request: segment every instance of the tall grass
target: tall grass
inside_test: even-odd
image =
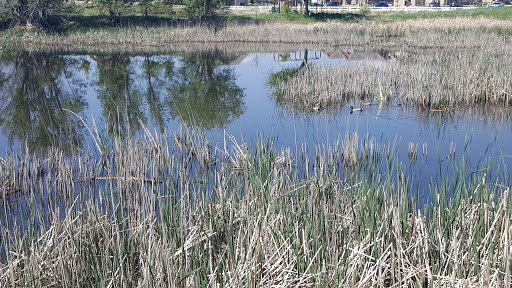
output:
[[[166,136],[147,132],[132,140],[113,139],[101,158],[84,152],[66,158],[56,149],[44,154],[7,155],[1,160],[0,173],[2,186],[1,239],[6,257],[0,265],[0,286],[60,287],[109,286],[148,287],[306,287],[443,286],[469,287],[510,285],[511,235],[509,183],[500,175],[490,178],[484,171],[468,174],[463,161],[453,178],[432,183],[429,190],[434,200],[423,207],[418,206],[418,195],[398,160],[396,146],[377,145],[373,139],[351,134],[331,145],[316,147],[312,156],[304,144],[299,154],[292,154],[289,149],[276,149],[271,141],[262,141],[252,149],[226,135],[226,145],[212,145],[197,131],[182,129]]]
[[[308,109],[312,103],[319,103],[326,107],[342,107],[353,101],[370,101],[411,105],[432,109],[443,110],[478,104],[490,104],[508,107],[512,102],[512,72],[509,68],[512,64],[510,51],[503,46],[499,47],[489,46],[481,49],[469,49],[457,52],[442,49],[431,52],[420,50],[409,52],[395,52],[391,60],[354,62],[338,67],[309,67],[289,80],[279,92],[280,99],[289,106],[301,109]]]
[[[314,23],[302,24],[253,21],[238,23],[229,22],[222,26],[206,26],[190,25],[146,28],[140,27],[97,29],[72,33],[52,34],[39,31],[11,32],[2,33],[0,39],[6,46],[30,49],[63,49],[105,46],[120,49],[129,49],[130,47],[149,48],[159,47],[166,50],[171,45],[196,43],[221,44],[229,43],[262,44],[282,44],[295,45],[299,44],[328,46],[391,47],[460,49],[507,46],[506,37],[511,35],[512,21],[481,18],[456,18],[454,19],[421,19],[384,23],[376,21],[366,21],[355,23]]]

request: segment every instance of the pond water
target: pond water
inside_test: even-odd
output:
[[[463,157],[470,157],[468,171],[476,171],[481,160],[492,158],[509,164],[512,153],[512,109],[505,107],[482,107],[460,108],[450,112],[438,112],[397,105],[373,103],[364,107],[362,112],[352,113],[348,107],[305,112],[295,111],[278,103],[270,83],[270,76],[284,69],[301,67],[306,56],[309,65],[357,65],[370,61],[393,61],[385,51],[372,52],[315,50],[272,53],[234,53],[217,50],[159,54],[78,54],[30,52],[3,53],[0,57],[0,151],[17,151],[20,145],[26,145],[32,152],[56,145],[70,151],[75,148],[93,152],[95,148],[85,123],[91,128],[95,126],[105,135],[137,133],[144,127],[160,133],[176,130],[183,124],[201,128],[213,143],[223,143],[226,132],[253,147],[260,135],[265,139],[272,139],[277,147],[291,147],[292,151],[305,143],[310,147],[334,142],[347,133],[357,132],[361,138],[369,136],[384,144],[397,143],[400,159],[407,170],[426,191],[430,178],[442,175]],[[420,156],[413,162],[408,157],[408,143],[417,144]]]

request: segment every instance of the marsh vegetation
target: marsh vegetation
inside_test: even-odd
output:
[[[356,60],[337,67],[309,66],[305,69],[299,69],[286,78],[281,80],[278,90],[278,100],[288,106],[306,112],[316,102],[323,107],[343,107],[351,103],[381,103],[416,106],[429,110],[447,110],[463,107],[479,105],[508,106],[512,105],[512,74],[510,68],[512,56],[506,46],[488,46],[480,49],[467,49],[455,52],[449,49],[401,51],[397,51],[391,54],[385,53],[388,59],[379,54],[374,57],[368,53],[369,61]],[[354,52],[350,50],[345,52],[348,56]]]
[[[146,133],[126,142],[117,137],[97,150],[65,157],[57,149],[41,154],[5,155],[0,166],[2,189],[2,253],[7,261],[0,266],[0,283],[4,286],[138,286],[175,287],[196,286],[228,287],[277,285],[285,287],[334,286],[435,286],[450,285],[458,287],[510,286],[511,251],[510,196],[506,174],[496,174],[487,166],[468,177],[464,176],[465,163],[460,163],[453,179],[444,179],[430,186],[431,203],[418,199],[396,156],[398,152],[394,144],[379,146],[370,138],[352,134],[332,144],[316,148],[312,158],[305,145],[296,155],[287,148],[275,148],[271,141],[262,140],[258,146],[250,149],[227,134],[230,149],[214,146],[198,131],[184,129],[168,134]]]
[[[0,287],[149,287],[376,287],[511,287],[512,239],[509,150],[500,137],[509,138],[512,94],[509,45],[512,21],[481,18],[448,18],[372,21],[352,23],[280,23],[246,18],[220,25],[181,24],[78,29],[70,33],[49,33],[40,29],[7,31],[0,36],[0,85],[3,134],[11,146],[0,159]],[[232,63],[252,61],[246,81],[262,86],[259,65],[266,68],[265,58],[288,65],[291,51],[304,50],[304,59],[293,59],[297,65],[266,73],[263,81],[273,87],[247,94]],[[287,145],[261,133],[254,142],[225,132],[231,124],[258,127],[258,123],[273,123],[277,113],[283,127],[266,130],[293,133]],[[415,117],[395,118],[399,131],[422,129],[429,141],[405,138],[386,142],[386,108],[415,113]],[[462,122],[479,127],[476,131],[496,130],[496,134],[485,134],[481,150],[471,151],[471,135],[453,140],[444,123],[462,126]],[[319,67],[307,60],[314,48],[322,57],[340,49],[346,57],[338,67]],[[358,61],[354,55],[358,52],[379,55],[379,61]],[[324,125],[338,134],[334,138],[313,136]],[[360,117],[374,135],[351,130]],[[259,106],[251,118],[242,119],[248,105]],[[274,57],[256,53],[246,58],[247,54],[260,50],[276,52]],[[330,128],[332,114],[345,117]],[[348,107],[359,105],[368,105],[350,115]],[[179,57],[156,53],[177,49]],[[207,134],[213,130],[223,134],[215,141]],[[99,110],[100,122],[87,114]],[[169,119],[180,123],[180,128],[171,129]],[[434,167],[435,172],[422,168],[424,163]],[[317,129],[298,136],[304,128]],[[53,54],[64,49],[71,55]],[[270,122],[253,123],[268,117]]]
[[[372,49],[391,48],[448,49],[456,51],[473,48],[478,49],[487,47],[504,48],[507,44],[507,38],[511,35],[512,21],[481,18],[459,18],[451,19],[439,18],[384,22],[377,21],[340,23],[310,23],[306,24],[286,23],[279,23],[256,20],[237,22],[228,22],[219,27],[218,25],[209,26],[185,24],[169,27],[149,27],[131,26],[120,28],[89,29],[72,33],[47,33],[43,31],[27,31],[23,33],[11,31],[2,34],[0,40],[6,48],[14,47],[32,50],[49,49],[82,49],[91,48],[95,50],[103,47],[120,51],[130,49],[167,49],[176,45],[201,44],[212,46],[222,46],[226,44],[304,45],[310,49],[318,48],[346,46]]]

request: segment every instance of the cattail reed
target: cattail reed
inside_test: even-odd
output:
[[[359,144],[359,137],[357,132],[356,132],[351,135],[347,134],[346,133],[345,138],[342,146],[342,150],[343,160],[346,166],[353,166],[358,163],[357,162],[359,157],[358,158],[359,148],[358,150]]]
[[[450,144],[450,148],[449,153],[450,157],[454,157],[455,156],[456,148],[456,144],[452,142]]]
[[[409,142],[408,151],[408,158],[410,163],[416,163],[418,154],[418,145],[417,143],[415,144],[411,142]]]
[[[367,99],[391,104],[410,105],[417,106],[437,112],[449,113],[450,109],[480,104],[488,104],[500,106],[507,106],[512,104],[512,83],[506,79],[512,79],[512,72],[509,68],[512,63],[512,58],[509,51],[489,47],[476,51],[456,52],[441,50],[432,52],[418,51],[407,55],[395,54],[391,60],[361,62],[356,64],[337,67],[309,67],[302,73],[297,73],[295,77],[289,80],[279,92],[281,97],[286,104],[302,110],[314,103],[318,102],[327,107],[342,107],[353,101],[360,101]]]
[[[0,218],[2,222],[0,234],[3,249],[0,267],[0,287],[32,286],[135,286],[178,287],[189,286],[236,287],[253,286],[310,287],[328,284],[336,287],[392,285],[403,286],[425,285],[498,286],[510,282],[509,266],[511,233],[509,184],[499,174],[492,178],[481,169],[473,173],[465,170],[465,162],[455,165],[456,180],[432,181],[422,207],[403,166],[395,161],[399,146],[378,144],[369,136],[362,139],[355,132],[332,144],[316,147],[312,155],[304,143],[296,156],[288,146],[277,150],[271,141],[262,141],[254,149],[226,134],[225,144],[212,145],[201,132],[183,128],[167,136],[148,132],[128,142],[114,137],[100,158],[82,151],[66,157],[56,148],[44,153],[23,152],[19,155],[7,155],[0,160],[1,205]],[[417,156],[418,144],[411,144],[409,150]]]
[[[60,34],[48,34],[37,31],[33,32],[24,32],[21,38],[17,32],[3,33],[0,40],[7,47],[16,46],[28,49],[73,48],[81,48],[116,47],[116,49],[151,48],[158,47],[166,49],[170,46],[197,43],[212,45],[216,43],[222,45],[226,43],[277,44],[295,45],[300,44],[327,46],[331,47],[343,45],[354,47],[372,47],[381,48],[384,43],[386,47],[401,47],[434,49],[443,48],[447,49],[494,48],[507,47],[507,39],[495,32],[506,33],[512,29],[512,21],[481,18],[468,18],[446,19],[438,18],[434,19],[420,19],[387,23],[375,21],[364,21],[356,23],[312,23],[306,24],[280,23],[277,30],[275,22],[235,23],[228,23],[220,29],[191,25],[145,28],[134,27],[113,29],[100,29],[83,32]]]

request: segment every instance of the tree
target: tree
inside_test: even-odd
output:
[[[215,11],[219,4],[219,0],[185,0],[186,9],[185,9],[187,17],[191,19],[202,20],[214,18],[216,15]]]
[[[113,20],[120,16],[121,12],[120,11],[122,7],[124,4],[123,0],[97,0],[97,2],[100,6],[100,10],[104,13],[106,9],[108,12],[109,17]]]
[[[151,12],[153,3],[155,1],[151,0],[141,0],[139,5],[141,9],[142,14],[147,18]]]
[[[64,0],[0,0],[0,14],[3,14],[11,26],[43,26],[47,23],[47,18],[50,13],[56,13],[60,11],[64,4]]]

